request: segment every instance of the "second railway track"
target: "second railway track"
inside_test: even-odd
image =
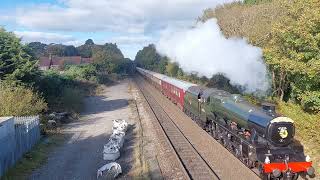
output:
[[[175,123],[157,102],[154,98],[145,88],[146,88],[145,84],[140,81],[136,83],[140,89],[142,94],[151,108],[162,128],[180,160],[188,175],[190,179],[209,179],[211,180],[220,179],[213,169],[209,166],[205,159],[204,159],[193,145],[189,141],[177,126]]]

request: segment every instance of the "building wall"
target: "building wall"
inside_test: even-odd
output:
[[[39,116],[34,116],[31,117],[0,118],[0,177],[5,173],[7,169],[13,166],[23,155],[25,153],[31,150],[31,149],[40,139],[40,135]]]
[[[0,177],[3,173],[4,175],[5,170],[10,167],[14,164],[14,152],[16,144],[15,143],[15,138],[14,119],[12,118],[1,118],[2,120],[0,123]]]

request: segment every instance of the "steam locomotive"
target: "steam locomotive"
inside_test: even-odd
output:
[[[294,139],[295,131],[294,121],[290,118],[278,115],[275,111],[275,106],[271,104],[267,103],[262,104],[261,107],[256,106],[249,103],[239,95],[235,94],[231,94],[225,91],[212,88],[207,88],[203,87],[140,68],[136,70],[174,103],[176,104],[201,127],[231,152],[246,165],[250,168],[258,168],[262,179],[296,179],[300,176],[305,177],[314,177],[315,170],[312,166],[311,158],[305,155],[303,147],[298,141]]]

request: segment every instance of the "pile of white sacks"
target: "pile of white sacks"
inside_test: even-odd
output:
[[[109,139],[108,143],[104,145],[103,158],[105,160],[110,161],[114,161],[120,157],[120,150],[123,146],[125,135],[128,125],[128,124],[125,120],[119,119],[115,120],[113,120],[113,129],[112,127],[113,132]]]
[[[125,120],[119,119],[115,120],[113,120],[113,125],[112,130],[113,132],[109,139],[108,143],[104,145],[103,158],[104,160],[109,161],[113,161],[117,160],[120,156],[120,149],[123,147],[125,135],[128,127],[128,123]],[[121,167],[120,165],[114,162],[102,166],[99,170],[98,168],[97,177],[102,176],[103,171],[109,170],[113,168],[114,168],[115,172],[114,177],[118,176],[122,172]]]

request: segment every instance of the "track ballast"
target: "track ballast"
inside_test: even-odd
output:
[[[181,131],[174,122],[157,102],[151,94],[146,90],[145,84],[140,81],[138,82],[136,81],[141,91],[147,102],[151,108],[167,137],[175,151],[178,157],[186,171],[190,179],[208,179],[212,180],[216,179],[220,179],[215,172],[202,157],[197,150]]]

